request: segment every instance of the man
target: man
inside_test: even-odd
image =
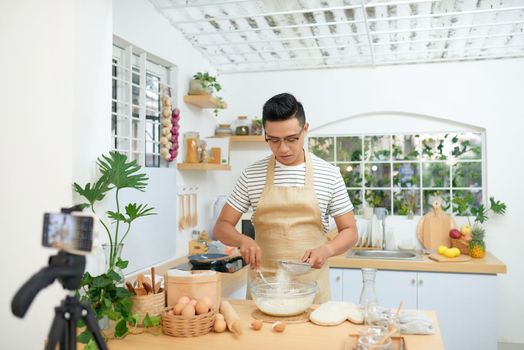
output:
[[[330,299],[329,284],[329,271],[325,263],[329,257],[343,253],[355,243],[357,235],[353,207],[349,199],[346,188],[339,169],[304,150],[304,142],[309,126],[306,122],[303,107],[291,94],[284,93],[272,97],[263,106],[263,124],[266,140],[271,150],[272,155],[246,168],[237,183],[233,192],[224,206],[214,228],[214,235],[225,244],[240,247],[240,253],[252,269],[249,274],[249,283],[255,278],[255,271],[261,270],[266,275],[275,274],[278,267],[278,260],[287,259],[308,262],[314,269],[299,278],[318,281],[319,288],[315,302],[324,302]],[[253,207],[252,221],[255,229],[255,240],[238,232],[235,227],[242,214],[246,212],[250,206]],[[328,215],[333,216],[339,233],[330,241],[325,237],[329,227]]]

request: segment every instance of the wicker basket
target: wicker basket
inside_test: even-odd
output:
[[[144,318],[148,313],[150,317],[151,316],[160,316],[165,307],[165,292],[163,291],[156,294],[150,294],[142,296],[132,296],[132,314],[140,314],[140,320],[138,321],[138,325],[141,326]]]
[[[469,250],[469,243],[462,239],[457,239],[451,238],[451,247],[455,247],[459,249],[460,250],[462,254],[469,255],[470,251]]]
[[[211,309],[208,313],[195,316],[189,318],[179,315],[173,315],[166,313],[170,308],[165,308],[162,314],[162,329],[164,334],[176,337],[194,337],[204,335],[210,332],[214,325],[216,314],[215,309]]]

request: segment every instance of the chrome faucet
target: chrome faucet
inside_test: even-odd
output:
[[[386,208],[379,207],[375,207],[374,209],[374,213],[378,220],[381,220],[382,224],[382,250],[386,250],[386,230],[385,221],[387,216],[389,212]]]

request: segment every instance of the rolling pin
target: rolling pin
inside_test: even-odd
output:
[[[220,313],[223,314],[228,328],[230,331],[237,335],[242,335],[242,328],[241,321],[238,315],[234,309],[231,305],[227,300],[222,299],[220,306]]]

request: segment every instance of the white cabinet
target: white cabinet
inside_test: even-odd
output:
[[[375,283],[376,294],[380,304],[387,307],[398,307],[400,300],[404,300],[404,307],[408,309],[433,310],[437,315],[444,342],[445,348],[449,350],[474,349],[482,349],[491,350],[497,348],[496,309],[496,291],[497,279],[496,275],[449,273],[404,271],[378,270]],[[358,303],[359,296],[362,286],[361,269],[346,269],[332,268],[330,272],[332,277],[332,294],[336,299]]]

